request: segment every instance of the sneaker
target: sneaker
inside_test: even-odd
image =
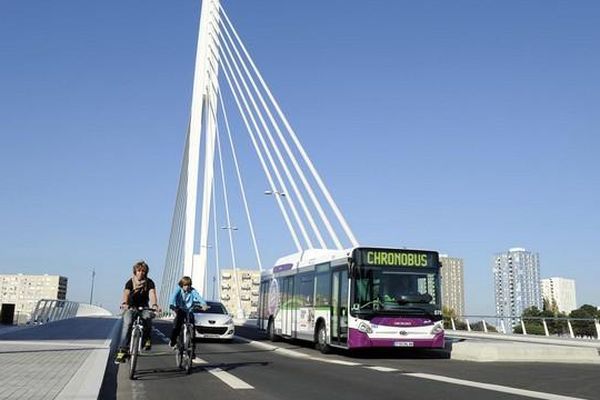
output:
[[[125,363],[126,362],[127,354],[127,350],[123,349],[119,349],[114,360],[115,364]]]
[[[151,339],[150,338],[146,339],[146,340],[144,344],[144,350],[148,351],[151,350],[152,346]]]

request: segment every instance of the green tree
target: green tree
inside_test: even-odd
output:
[[[455,310],[446,306],[442,306],[442,312],[445,329],[452,329],[452,324],[451,319],[453,319],[457,330],[466,330],[466,324],[458,319],[458,316]]]
[[[590,319],[590,321],[573,321],[571,322],[575,336],[582,337],[596,337],[597,334],[593,319],[597,319],[600,318],[600,313],[596,307],[592,305],[586,304],[575,310],[570,313],[570,318]]]
[[[524,322],[525,327],[527,334],[536,335],[545,335],[545,332],[542,321],[540,318],[544,316],[543,311],[539,310],[535,305],[524,310],[521,316]],[[522,327],[520,323],[513,326],[513,331],[516,333],[523,333]]]

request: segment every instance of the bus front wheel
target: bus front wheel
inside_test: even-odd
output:
[[[327,343],[327,335],[326,328],[324,323],[321,323],[317,332],[317,336],[316,347],[321,353],[326,354],[330,353],[331,352],[331,348]]]

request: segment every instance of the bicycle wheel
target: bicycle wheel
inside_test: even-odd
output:
[[[184,359],[184,366],[186,374],[190,374],[192,365],[192,334],[190,324],[186,324],[184,330],[184,355],[183,353]]]
[[[183,352],[183,348],[182,344],[183,342],[183,330],[179,335],[178,339],[177,339],[175,355],[176,359],[176,364],[177,368],[181,369],[183,364],[183,356],[182,358]]]
[[[140,330],[136,327],[132,330],[130,350],[130,365],[129,378],[134,379],[137,362],[139,353],[139,349],[141,344],[141,334]]]

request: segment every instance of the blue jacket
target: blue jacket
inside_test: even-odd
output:
[[[173,310],[177,308],[189,311],[195,303],[199,303],[205,307],[207,306],[206,302],[198,292],[192,287],[189,292],[184,292],[181,287],[177,286],[172,294],[170,298],[169,304],[169,308]]]

